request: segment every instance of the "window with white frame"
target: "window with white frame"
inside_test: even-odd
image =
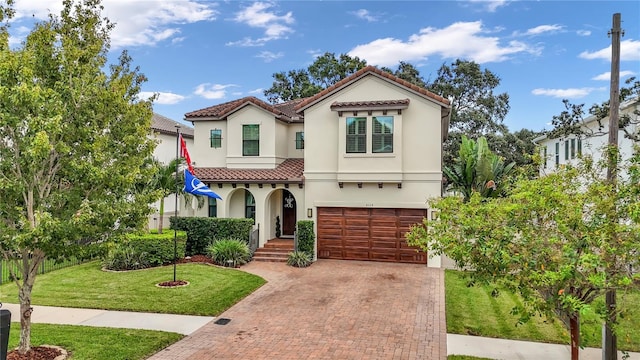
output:
[[[243,125],[243,156],[259,156],[260,143],[259,138],[259,125]]]
[[[366,153],[366,141],[367,117],[348,117],[346,120],[346,125],[347,129],[346,136],[346,153]]]
[[[222,130],[220,129],[211,129],[210,132],[210,147],[213,148],[220,148],[221,146],[222,137],[221,134]]]
[[[393,116],[374,116],[372,119],[372,153],[393,153]]]

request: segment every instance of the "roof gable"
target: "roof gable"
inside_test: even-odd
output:
[[[156,113],[153,113],[152,120],[151,129],[159,133],[170,135],[176,135],[176,126],[180,126],[180,131],[185,138],[194,138],[194,132],[193,128]]]
[[[293,108],[303,99],[299,99],[275,105],[270,104],[253,96],[249,96],[209,107],[193,111],[185,114],[185,119],[190,121],[207,120],[221,120],[244,107],[252,105],[273,114],[275,118],[286,121],[295,121],[299,119]]]
[[[307,108],[317,103],[327,97],[339,91],[366,76],[372,75],[394,84],[402,87],[428,100],[433,101],[446,108],[450,108],[450,101],[443,97],[435,94],[427,90],[395,76],[374,66],[367,66],[348,77],[327,88],[315,95],[301,101],[294,109],[298,112],[302,112]]]

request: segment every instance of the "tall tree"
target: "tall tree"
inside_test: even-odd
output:
[[[461,133],[473,139],[492,133],[506,134],[508,130],[503,121],[509,110],[509,97],[507,93],[496,94],[494,90],[500,85],[500,78],[495,74],[487,69],[481,69],[480,65],[472,61],[458,59],[450,65],[443,64],[437,72],[437,76],[433,83],[428,86],[429,90],[451,100],[452,111],[450,123],[449,137],[443,145],[443,165],[451,165],[460,144]]]
[[[406,62],[400,61],[400,62],[396,70],[394,71],[389,68],[383,67],[381,69],[394,75],[408,82],[417,86],[425,88],[427,87],[427,83],[424,79],[420,74],[419,70],[413,65]]]
[[[271,87],[264,91],[264,95],[273,103],[285,102],[314,95],[326,88],[351,75],[366,66],[366,61],[358,58],[343,54],[336,58],[335,54],[327,52],[319,57],[306,69],[292,70],[273,74],[274,81]]]
[[[407,236],[410,244],[419,246],[436,254],[445,254],[470,276],[472,283],[490,283],[504,287],[522,296],[524,304],[514,309],[524,322],[535,314],[542,314],[554,319],[557,313],[571,331],[572,359],[577,359],[580,342],[579,323],[581,313],[589,307],[597,309],[601,319],[606,319],[607,311],[592,305],[595,299],[611,289],[625,290],[640,287],[640,274],[632,272],[631,265],[636,265],[640,256],[640,203],[636,200],[640,190],[640,157],[636,156],[627,167],[629,177],[621,180],[617,189],[601,177],[607,163],[596,164],[588,158],[577,167],[562,167],[555,173],[535,179],[520,178],[503,198],[486,199],[475,193],[467,203],[460,197],[451,196],[430,201],[429,206],[440,214],[436,220],[425,219],[423,225],[414,227]],[[616,234],[616,244],[612,247],[609,238],[611,231]],[[610,218],[622,219],[614,226],[607,225]]]
[[[114,64],[106,64],[111,23],[101,16],[100,0],[84,0],[80,2],[65,0],[62,13],[37,24],[21,46],[15,49],[9,48],[7,32],[2,30],[0,49],[0,196],[0,247],[3,258],[14,263],[18,272],[11,275],[19,289],[20,315],[21,326],[19,352],[24,354],[31,348],[31,295],[40,263],[46,258],[58,259],[70,256],[83,245],[86,239],[103,240],[116,236],[130,227],[141,227],[150,211],[149,204],[155,200],[156,192],[136,186],[152,174],[143,164],[153,151],[155,144],[148,136],[152,115],[151,102],[138,99],[141,84],[147,79],[135,68],[131,68],[131,58],[124,52]],[[7,8],[1,7],[0,14],[6,14]]]

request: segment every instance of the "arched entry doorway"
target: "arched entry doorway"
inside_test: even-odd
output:
[[[295,198],[292,193],[287,190],[283,189],[282,206],[282,216],[283,220],[282,227],[282,237],[292,237],[294,234],[296,223],[296,213],[297,207]]]

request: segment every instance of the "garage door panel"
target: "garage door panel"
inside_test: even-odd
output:
[[[423,251],[417,252],[415,248],[407,246],[404,234],[409,231],[412,225],[421,222],[426,213],[426,209],[347,208],[318,208],[318,258],[362,260],[420,263],[425,264],[428,259]]]
[[[370,257],[368,249],[361,249],[363,250],[355,249],[345,249],[343,252],[344,259],[349,260],[369,260]]]

